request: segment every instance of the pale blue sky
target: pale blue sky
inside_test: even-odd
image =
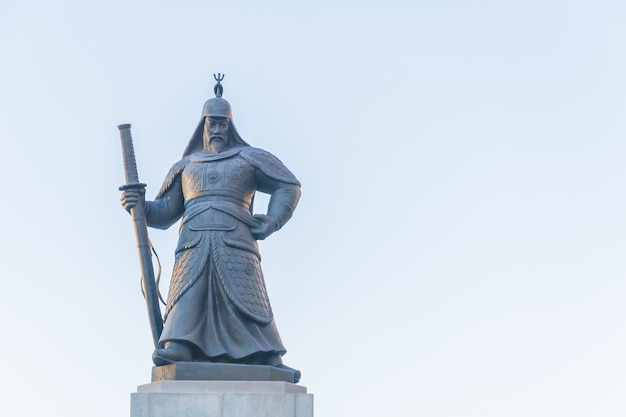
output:
[[[302,383],[315,395],[316,416],[543,417],[614,417],[626,414],[626,197],[624,192],[626,173],[626,4],[618,1],[484,1],[290,2],[155,2],[7,1],[0,2],[0,164],[3,180],[0,300],[3,328],[0,355],[3,359],[2,414],[11,417],[128,415],[130,393],[149,380],[152,347],[139,281],[139,270],[131,221],[119,204],[118,186],[124,181],[117,124],[132,122],[140,179],[148,184],[148,196],[154,196],[170,166],[179,158],[199,118],[203,102],[212,96],[213,72],[226,73],[224,97],[232,103],[235,123],[245,141],[276,154],[303,182],[303,198],[290,224],[261,245],[266,280],[280,331],[288,352],[284,362],[303,371]],[[166,291],[177,230],[150,232],[163,263]]]

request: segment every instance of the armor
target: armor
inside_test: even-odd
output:
[[[257,326],[271,335],[263,338],[274,344],[269,350],[281,354],[285,352],[276,329],[261,267],[258,245],[250,229],[260,222],[251,212],[251,206],[256,189],[272,194],[268,211],[276,220],[278,229],[290,218],[300,193],[289,192],[300,188],[300,183],[278,158],[263,150],[246,146],[237,146],[220,153],[196,152],[184,158],[172,167],[155,201],[147,203],[146,217],[151,227],[167,227],[182,217],[173,273],[170,285],[165,313],[165,327],[160,343],[170,340],[183,340],[194,345],[208,358],[225,354],[238,359],[237,353],[213,350],[212,332],[194,329],[195,340],[190,340],[180,336],[181,316],[172,314],[189,292],[208,286],[213,288],[213,297],[229,305],[244,327]],[[220,321],[221,310],[207,319]],[[228,320],[231,328],[233,318],[229,316]],[[243,350],[248,356],[255,352]],[[226,327],[214,323],[218,328]],[[189,297],[198,298],[196,294]]]

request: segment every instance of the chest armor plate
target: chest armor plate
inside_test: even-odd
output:
[[[255,190],[254,168],[240,156],[236,155],[229,158],[212,161],[190,162],[184,169],[182,173],[182,185],[184,200],[188,201],[203,196],[214,196],[215,201],[221,198],[240,200],[245,205],[249,205]]]

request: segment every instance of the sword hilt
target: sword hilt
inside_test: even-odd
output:
[[[122,143],[122,147],[124,166],[126,181],[127,184],[134,184],[139,183],[138,174],[132,138],[131,131],[131,124],[122,124],[117,126],[120,132],[120,138]]]

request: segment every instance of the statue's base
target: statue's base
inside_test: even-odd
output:
[[[136,393],[131,394],[131,417],[170,417],[174,416],[197,417],[245,417],[249,416],[294,417],[313,417],[313,394],[307,394],[307,388],[294,384],[294,372],[265,365],[249,365],[191,362],[181,362],[174,364],[152,368],[152,383],[139,386]]]
[[[174,416],[197,417],[252,417],[260,416],[283,417],[313,417],[313,395],[306,393],[306,387],[280,381],[199,381],[163,380],[138,387],[137,393],[131,394],[131,417],[170,417]]]
[[[220,363],[198,362],[179,362],[169,365],[152,367],[152,382],[167,380],[193,380],[216,381],[282,381],[291,383],[295,382],[294,372],[288,370],[266,365],[251,365]]]

